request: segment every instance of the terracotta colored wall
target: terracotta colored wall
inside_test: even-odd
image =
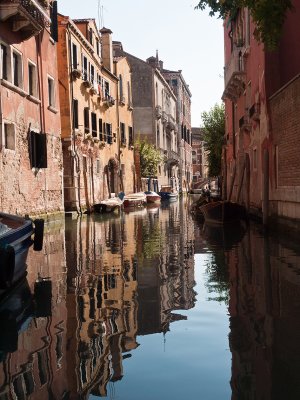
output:
[[[57,77],[56,45],[52,40],[47,30],[37,36],[19,43],[20,39],[12,34],[7,24],[2,22],[0,26],[0,39],[5,43],[12,43],[12,47],[22,54],[23,70],[23,91],[19,91],[12,86],[8,87],[3,81],[0,87],[2,122],[14,123],[15,127],[15,150],[5,149],[3,141],[5,135],[2,131],[2,143],[0,155],[0,210],[11,213],[27,214],[49,213],[63,210],[62,188],[62,156],[60,132],[59,95],[58,96]],[[47,153],[48,167],[44,169],[31,168],[28,137],[31,129],[37,132],[45,132],[47,136]],[[32,61],[36,66],[39,78],[39,83],[37,99],[31,99],[28,95],[28,60]],[[53,108],[49,109],[48,94],[48,75],[52,77],[54,81],[55,103]]]

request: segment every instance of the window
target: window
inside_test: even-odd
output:
[[[91,115],[92,131],[92,135],[93,137],[97,137],[98,136],[97,133],[97,119],[96,114],[92,112]]]
[[[122,75],[119,75],[119,92],[120,100],[122,103],[123,99],[123,84]]]
[[[121,140],[121,144],[124,145],[126,144],[125,126],[125,124],[124,123],[120,123],[120,132]]]
[[[37,90],[37,70],[36,65],[32,64],[34,63],[29,62],[28,65],[28,91],[29,95],[30,95],[37,98],[38,97]]]
[[[125,164],[122,163],[121,166],[121,172],[122,176],[125,176]]]
[[[93,84],[94,83],[95,73],[95,69],[94,65],[91,64],[90,67],[90,80]]]
[[[96,38],[96,52],[99,57],[100,55],[100,45],[99,40],[100,39]]]
[[[77,69],[78,67],[78,56],[76,43],[75,45],[73,42],[72,47],[72,67],[73,69]]]
[[[103,130],[103,126],[102,119],[99,119],[99,137],[100,141],[103,141],[104,139]]]
[[[128,99],[128,103],[131,107],[132,104],[131,91],[131,89],[130,82],[127,82]]]
[[[90,44],[94,45],[93,44],[93,31],[91,27],[89,30],[89,36],[88,34]]]
[[[30,134],[30,154],[31,164],[32,168],[47,168],[47,141],[46,134],[44,133],[39,133],[31,131]]]
[[[2,139],[4,146],[4,148],[11,150],[15,150],[15,125],[11,123],[8,123],[4,122],[3,127],[4,135]]]
[[[84,133],[89,133],[90,129],[89,124],[90,124],[89,121],[89,108],[85,107],[87,108],[84,108]]]
[[[48,99],[49,105],[50,107],[54,107],[55,105],[54,88],[54,80],[53,78],[48,76]]]
[[[178,79],[172,79],[172,86],[177,86],[177,82],[178,84],[177,80]]]
[[[13,60],[12,71],[12,75],[13,79],[12,82],[15,86],[20,87],[22,87],[22,59],[20,54],[15,51],[13,51],[13,57],[12,62]]]
[[[73,127],[74,129],[78,129],[79,128],[78,115],[78,101],[77,99],[73,99]]]
[[[109,82],[105,81],[104,82],[104,94],[105,98],[109,97],[110,95],[110,89]]]
[[[6,45],[2,44],[0,46],[0,63],[1,67],[0,74],[0,79],[4,79],[7,80],[8,78],[7,70],[8,62],[8,49]]]
[[[85,81],[89,80],[88,79],[88,63],[87,56],[86,58],[83,54],[82,59],[82,79]]]
[[[105,124],[106,138],[108,144],[112,144],[112,129],[111,124],[107,123]]]
[[[133,146],[134,142],[133,141],[133,128],[129,126],[128,129],[128,130],[129,146]]]
[[[100,174],[100,160],[98,159],[96,159],[96,173],[99,174]]]

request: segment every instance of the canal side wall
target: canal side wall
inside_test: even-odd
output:
[[[273,179],[274,184],[271,186],[270,199],[270,214],[283,218],[294,219],[300,223],[300,126],[300,117],[299,113],[300,105],[300,75],[299,75],[285,86],[270,99],[270,115],[273,133],[274,149],[274,157],[275,171]]]

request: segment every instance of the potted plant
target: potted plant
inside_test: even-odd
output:
[[[75,80],[80,78],[82,73],[80,69],[78,68],[74,68],[76,69],[72,69],[71,74],[73,79]]]
[[[91,88],[92,84],[89,80],[85,80],[84,79],[83,84],[86,88]]]
[[[96,88],[92,87],[91,86],[90,93],[92,95],[96,95],[97,93],[97,92]]]

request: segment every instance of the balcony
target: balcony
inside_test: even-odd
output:
[[[169,165],[175,165],[179,164],[180,158],[178,153],[174,151],[169,149],[164,151],[164,157],[165,163],[167,163]]]
[[[48,6],[48,2],[45,0],[36,1],[38,0],[0,0],[0,21],[7,21],[11,26],[11,30],[14,32],[20,32],[22,40],[25,40],[40,33],[42,30],[51,25],[51,20],[46,10]]]
[[[167,117],[167,121],[166,128],[170,130],[171,132],[171,130],[175,130],[175,120],[171,114],[170,113]]]
[[[245,115],[239,119],[239,126],[240,130],[242,130],[250,132],[252,128],[252,125],[250,120],[248,116],[249,115]]]
[[[157,105],[155,108],[155,113],[156,119],[160,119],[162,116],[162,109],[160,105]]]
[[[164,111],[162,111],[162,118],[161,116],[162,120],[162,123],[166,123],[168,120],[168,116],[166,112]]]
[[[242,54],[242,50],[239,48],[235,48],[232,53],[229,61],[227,65],[225,66],[224,71],[225,89],[222,97],[223,101],[226,97],[233,102],[236,102],[243,92],[245,88],[245,76],[246,76],[244,64],[244,58]]]
[[[257,121],[261,120],[260,119],[260,104],[258,103],[256,103],[252,105],[249,110],[249,116],[252,120]]]
[[[114,106],[115,102],[115,100],[112,96],[108,95],[106,95],[103,100],[103,105],[107,107],[111,107]]]

